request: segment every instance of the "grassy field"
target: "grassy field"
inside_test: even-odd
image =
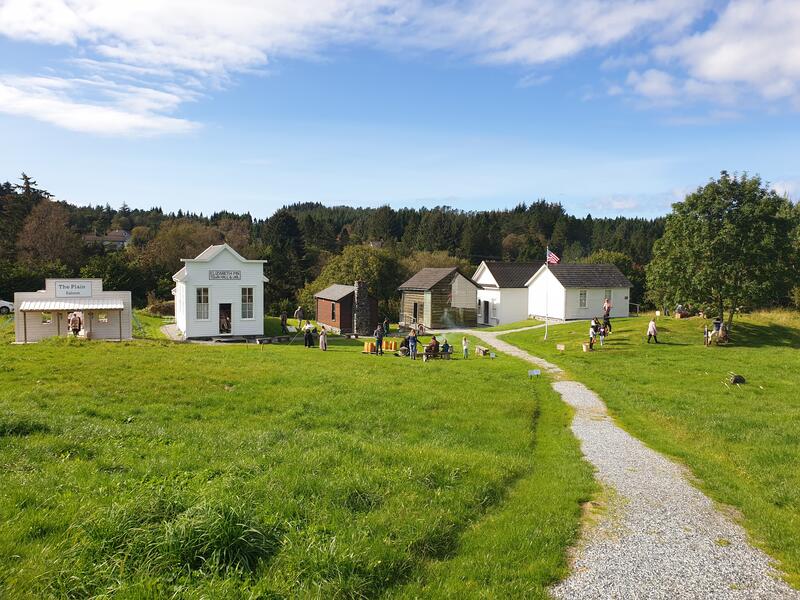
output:
[[[540,325],[544,325],[544,321],[537,319],[529,319],[527,320],[490,327],[481,327],[480,329],[484,331],[490,331],[492,332],[507,331],[526,327],[530,327]]]
[[[291,346],[173,344],[158,340],[110,343],[60,339],[29,346],[11,346],[10,328],[0,334],[0,597],[232,598],[501,597],[545,597],[545,585],[565,575],[565,550],[576,536],[581,504],[593,491],[591,475],[568,428],[570,414],[544,379],[528,380],[526,364],[508,357],[431,362],[361,355],[360,344],[333,338],[328,353]]]
[[[686,464],[700,481],[699,485],[718,501],[735,507],[743,516],[743,522],[755,540],[780,562],[792,584],[800,588],[800,314],[785,312],[745,315],[735,322],[730,346],[705,348],[702,342],[703,321],[697,318],[683,321],[659,318],[659,345],[645,343],[648,317],[614,320],[614,331],[604,346],[589,354],[580,350],[589,330],[586,322],[565,324],[551,328],[547,343],[541,330],[508,334],[501,338],[563,367],[570,375],[599,393],[620,424],[646,443]],[[747,383],[738,387],[725,384],[731,371],[744,375]],[[567,346],[563,354],[556,351],[556,342]]]

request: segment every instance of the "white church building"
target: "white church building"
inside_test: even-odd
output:
[[[227,244],[211,246],[193,259],[181,259],[185,266],[172,277],[176,284],[174,290],[176,326],[186,339],[234,336],[264,336],[264,284],[269,281],[264,275],[264,260],[250,260],[243,257]]]

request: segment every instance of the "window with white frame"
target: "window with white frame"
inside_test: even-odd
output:
[[[104,312],[100,312],[99,314],[98,312],[98,322],[101,323],[107,323],[109,322],[108,313]]]
[[[205,287],[198,287],[196,290],[196,320],[209,320],[209,288]]]
[[[497,317],[497,303],[494,301],[492,301],[491,310],[493,319]]]
[[[336,320],[336,304],[335,302],[331,302],[331,319],[334,323]]]
[[[241,307],[241,319],[254,319],[254,292],[252,287],[246,287],[242,288]]]
[[[604,299],[608,299],[610,302],[612,298],[612,291],[611,289],[607,289],[605,290],[604,291]]]
[[[583,289],[584,290],[579,290],[579,308],[587,308],[587,290]]]
[[[52,322],[52,313],[50,312],[42,312],[41,315],[41,320],[42,324],[51,324]]]

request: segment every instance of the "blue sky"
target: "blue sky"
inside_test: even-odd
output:
[[[723,169],[757,173],[794,198],[800,191],[800,165],[796,155],[800,95],[800,3],[781,0],[690,1],[686,0],[614,0],[456,2],[333,0],[182,2],[83,0],[0,1],[0,178],[14,178],[24,170],[61,198],[78,204],[109,204],[213,212],[224,208],[264,217],[285,203],[312,201],[334,204],[413,206],[447,205],[471,210],[507,207],[541,198],[561,202],[573,214],[654,216],[668,212],[670,204]]]

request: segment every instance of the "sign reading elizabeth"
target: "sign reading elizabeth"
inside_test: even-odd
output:
[[[91,286],[91,282],[87,281],[55,281],[55,297],[59,298],[78,297],[91,297],[92,293]]]
[[[241,280],[241,270],[209,270],[209,280]]]

